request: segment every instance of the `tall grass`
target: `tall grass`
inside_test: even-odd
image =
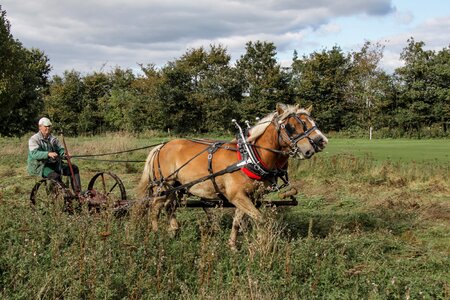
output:
[[[85,209],[73,215],[60,212],[54,207],[44,212],[36,212],[28,205],[28,194],[35,180],[24,174],[23,162],[14,157],[15,153],[7,147],[0,150],[2,162],[0,200],[0,298],[5,299],[284,299],[446,299],[450,298],[449,221],[449,198],[448,165],[411,163],[379,162],[369,157],[342,156],[320,157],[291,164],[291,181],[299,190],[299,206],[294,208],[262,208],[265,222],[257,223],[247,219],[239,236],[238,251],[233,251],[227,247],[233,211],[229,209],[208,209],[208,215],[197,209],[180,209],[178,215],[182,230],[175,236],[169,234],[162,215],[159,233],[152,233],[148,212],[136,206],[126,217],[118,218],[108,210],[93,215]],[[126,135],[116,143],[108,139],[99,145],[90,145],[91,139],[70,140],[73,149],[97,152],[131,148],[147,142]],[[130,194],[140,172],[138,163],[133,171],[124,167],[111,166],[125,181]],[[102,163],[79,161],[85,179]],[[10,141],[12,148],[22,146],[24,140]],[[146,151],[132,155],[136,158],[145,158]]]
[[[6,212],[2,208],[2,214],[8,213],[9,223],[2,222],[2,251],[1,262],[2,298],[43,298],[48,299],[71,298],[101,298],[116,299],[125,298],[199,298],[206,299],[229,298],[233,299],[338,298],[404,298],[408,295],[413,298],[445,298],[448,294],[448,259],[440,257],[420,244],[409,242],[387,230],[368,231],[360,230],[346,230],[335,225],[326,236],[298,236],[285,230],[276,216],[271,212],[266,212],[267,223],[262,224],[252,224],[243,231],[240,249],[235,253],[226,247],[227,231],[221,223],[221,212],[208,224],[196,221],[201,217],[194,213],[182,214],[183,229],[175,239],[163,230],[156,235],[149,230],[146,216],[136,214],[125,220],[117,220],[106,212],[99,215],[84,213],[72,216],[54,213],[45,217],[30,213],[26,214],[26,221],[14,222],[11,217],[23,218],[10,211]]]

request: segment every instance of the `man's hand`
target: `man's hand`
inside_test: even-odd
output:
[[[48,155],[48,157],[52,159],[56,159],[58,157],[58,153],[54,152],[49,152]]]

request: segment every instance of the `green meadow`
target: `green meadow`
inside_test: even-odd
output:
[[[404,162],[415,162],[434,161],[440,163],[450,163],[450,139],[432,139],[424,140],[402,139],[375,139],[371,140],[365,139],[344,139],[340,138],[336,139],[331,138],[329,146],[325,151],[326,155],[351,154],[360,157],[368,155],[376,160],[383,161],[388,160]]]
[[[238,251],[233,251],[227,246],[232,218],[232,209],[208,209],[209,216],[201,209],[180,208],[177,213],[182,228],[176,237],[167,233],[164,215],[160,219],[161,231],[152,233],[147,211],[136,207],[120,219],[108,210],[93,214],[84,209],[72,215],[53,209],[37,212],[29,205],[29,193],[37,179],[26,175],[27,137],[14,139],[0,138],[0,299],[7,299],[450,299],[450,187],[449,140],[372,140],[331,138],[327,149],[308,160],[290,162],[290,182],[298,191],[299,206],[274,209],[269,207],[262,208],[264,223],[246,221],[238,237]],[[147,136],[134,137],[128,134],[111,134],[103,136],[71,138],[66,139],[72,155],[122,151],[158,143],[170,138]],[[73,159],[80,168],[84,186],[97,171],[113,171],[124,181],[130,199],[136,200],[134,190],[143,168],[143,162],[118,163]],[[100,157],[104,159],[144,160],[149,150],[143,149],[136,152]],[[266,199],[277,200],[277,193],[270,193]]]

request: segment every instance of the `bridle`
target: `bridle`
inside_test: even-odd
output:
[[[319,147],[310,136],[310,134],[315,130],[319,128],[315,125],[307,129],[307,125],[299,116],[303,115],[309,118],[309,115],[305,113],[295,114],[297,113],[291,113],[283,119],[283,123],[280,124],[280,120],[276,117],[272,120],[278,133],[278,142],[281,147],[283,143],[288,145],[291,151],[288,153],[290,157],[296,157],[300,150],[297,144],[301,139],[307,138],[316,152],[321,149]],[[303,131],[302,133],[296,134],[293,135],[286,127],[286,121],[290,119],[290,118],[294,118],[298,123],[302,125]]]

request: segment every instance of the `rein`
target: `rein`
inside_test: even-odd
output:
[[[130,149],[121,151],[105,153],[95,154],[87,154],[75,155],[71,155],[71,158],[75,158],[83,160],[97,161],[104,162],[116,162],[121,163],[140,162],[145,162],[145,160],[123,160],[101,159],[96,159],[91,157],[95,157],[104,156],[119,154],[128,153],[136,151],[155,147],[165,143],[167,142],[163,142],[163,143],[154,144],[137,148]]]
[[[96,157],[112,155],[134,152],[141,150],[155,147],[167,143],[162,141],[162,143],[154,144],[137,148],[130,149],[121,151],[104,153],[96,154],[89,154],[71,155],[71,158],[75,158],[83,160],[93,161],[108,162],[129,163],[131,162],[136,163],[145,162],[145,160],[124,160],[102,159],[97,159],[92,157]],[[224,143],[230,143],[227,141],[212,141],[201,139],[190,139],[191,141],[211,146],[217,142]],[[274,153],[284,154],[288,154],[287,152],[274,149],[267,148],[255,145],[254,147],[265,150],[270,151]],[[232,151],[236,151],[239,149],[228,146],[223,146],[221,145],[217,147],[219,148]]]
[[[72,158],[82,158],[86,157],[103,156],[118,154],[120,154],[132,152],[144,149],[152,148],[160,145],[165,143],[167,142],[161,142],[163,143],[154,144],[137,148],[126,150],[114,152],[105,153],[97,154],[89,154],[75,155],[71,155]]]

